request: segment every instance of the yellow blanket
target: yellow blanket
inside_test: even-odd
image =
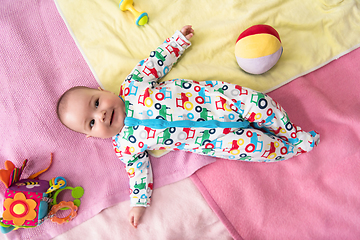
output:
[[[167,1],[135,0],[134,7],[139,11],[146,11],[149,16],[149,23],[140,27],[135,24],[134,16],[128,11],[123,13],[118,7],[120,0],[55,0],[57,7],[100,85],[105,89],[118,93],[120,84],[140,60],[144,58],[176,30],[187,24],[191,24],[195,30],[195,34],[191,41],[193,45],[187,50],[181,60],[164,79],[185,78],[198,81],[207,80],[218,80],[234,83],[261,91],[268,92],[283,85],[299,76],[316,69],[350,51],[360,46],[360,1],[354,0],[245,0],[229,0],[225,1],[213,0],[177,0]],[[267,73],[260,75],[253,75],[243,72],[238,65],[234,54],[236,38],[244,29],[256,24],[269,24],[277,30],[281,38],[284,51],[278,63]]]

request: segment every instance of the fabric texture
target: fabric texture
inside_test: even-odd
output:
[[[129,225],[127,214],[122,214],[128,212],[129,201],[121,202],[103,211],[87,221],[54,238],[53,240],[78,240],[80,235],[84,239],[90,240],[115,239],[127,240],[132,239],[161,240],[178,239],[195,240],[200,239],[233,240],[230,234],[219,219],[211,209],[193,182],[188,178],[168,185],[155,190],[153,196],[157,200],[152,203],[151,207],[147,209],[137,229]]]

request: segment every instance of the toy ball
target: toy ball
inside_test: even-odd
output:
[[[282,44],[278,32],[272,27],[268,25],[254,25],[242,32],[239,36],[236,42],[235,49],[235,54],[238,65],[245,71],[252,74],[260,74],[264,73],[272,68],[277,62],[282,54],[283,50]]]

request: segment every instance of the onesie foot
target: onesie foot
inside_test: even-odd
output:
[[[298,148],[297,155],[311,151],[312,149],[320,143],[320,134],[314,131],[310,131],[312,132],[306,133],[307,136],[305,137],[306,139],[301,141],[300,143],[296,145]]]

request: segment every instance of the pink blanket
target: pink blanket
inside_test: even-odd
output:
[[[11,159],[18,168],[26,158],[30,160],[22,175],[23,179],[43,169],[49,164],[51,151],[54,153],[54,161],[49,171],[41,175],[40,179],[49,180],[54,177],[61,176],[67,178],[69,186],[82,186],[85,190],[78,216],[72,221],[66,224],[60,225],[48,221],[34,229],[18,230],[5,235],[12,239],[49,239],[87,220],[106,208],[124,200],[128,200],[128,179],[123,165],[116,157],[112,148],[111,140],[88,139],[63,127],[57,119],[55,111],[57,99],[68,88],[75,85],[84,85],[97,87],[97,83],[69,33],[53,2],[32,0],[24,1],[2,0],[0,6],[0,27],[1,31],[0,52],[0,82],[1,86],[0,105],[0,168],[4,168],[4,162]],[[200,158],[195,155],[177,152],[158,159],[152,159],[154,172],[156,180],[155,187],[159,187],[187,177],[204,165],[215,160],[211,158]],[[0,183],[0,200],[1,206],[4,198],[5,187]]]
[[[316,71],[304,76],[269,94],[281,104],[288,112],[290,118],[305,130],[317,130],[321,135],[321,144],[308,154],[304,154],[284,162],[271,164],[239,162],[220,160],[196,172],[192,178],[209,204],[226,226],[235,239],[360,239],[360,183],[359,179],[360,167],[360,100],[359,96],[360,88],[359,82],[360,70],[360,48],[354,51]]]

